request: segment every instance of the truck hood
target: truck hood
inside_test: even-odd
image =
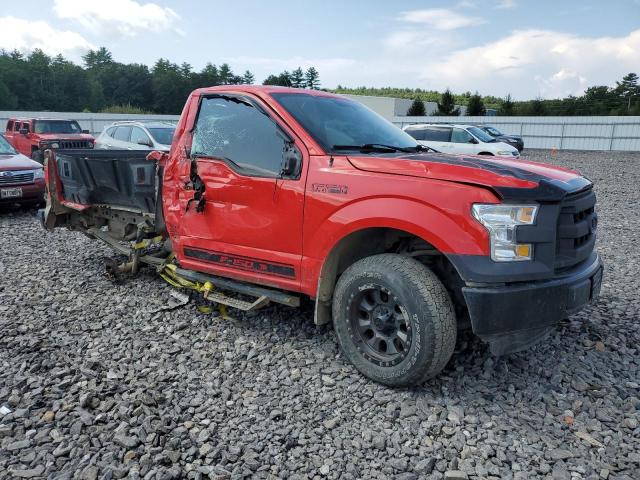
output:
[[[42,168],[42,165],[35,161],[21,154],[4,154],[0,153],[0,171],[14,170],[20,170],[35,169]]]
[[[503,199],[553,201],[562,199],[566,194],[592,187],[591,182],[576,171],[551,165],[502,157],[470,156],[433,153],[421,154],[389,154],[349,156],[349,160],[356,169],[384,174],[417,177],[483,186],[492,189]]]

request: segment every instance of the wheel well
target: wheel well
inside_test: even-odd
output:
[[[466,306],[462,292],[463,282],[456,270],[447,257],[428,242],[413,234],[405,231],[389,228],[368,228],[351,233],[339,241],[330,252],[323,265],[318,284],[316,299],[315,324],[323,324],[331,322],[331,303],[335,285],[339,277],[350,265],[363,258],[373,255],[384,253],[395,253],[412,257],[431,268],[448,290],[454,304],[459,323],[466,323]]]
[[[481,152],[477,154],[480,155],[494,156],[494,154],[490,152]]]

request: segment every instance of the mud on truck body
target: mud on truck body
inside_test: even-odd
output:
[[[471,328],[497,355],[520,350],[542,339],[556,323],[598,297],[603,265],[594,249],[597,220],[592,183],[575,171],[508,158],[482,158],[439,154],[419,145],[414,139],[357,102],[329,93],[274,87],[228,86],[195,90],[183,109],[170,152],[68,151],[47,152],[48,203],[42,217],[46,228],[66,227],[103,240],[127,257],[120,268],[135,271],[143,264],[151,265],[172,283],[202,291],[211,300],[248,311],[272,301],[296,308],[304,296],[315,301],[314,323],[332,323],[344,355],[366,376],[388,385],[403,386],[419,383],[441,371],[453,353],[458,328]]]

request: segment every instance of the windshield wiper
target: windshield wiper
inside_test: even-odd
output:
[[[333,150],[355,150],[366,151],[389,152],[411,152],[414,147],[406,148],[395,146],[377,143],[365,143],[367,144],[355,145],[334,145],[330,148]]]
[[[415,152],[426,151],[424,152],[431,151],[435,153],[440,153],[439,151],[429,146],[421,145],[423,144],[419,144],[415,147],[410,147],[415,149]]]

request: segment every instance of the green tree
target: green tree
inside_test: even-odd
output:
[[[17,107],[18,103],[17,97],[12,93],[8,87],[0,77],[0,110],[13,110]]]
[[[460,112],[459,108],[456,108],[455,101],[454,97],[450,90],[447,88],[441,97],[437,105],[437,115],[444,116],[459,116]]]
[[[515,108],[514,107],[514,102],[513,102],[510,94],[508,94],[505,98],[500,104],[499,113],[499,115],[504,116],[513,116]]]
[[[154,66],[152,74],[153,110],[158,113],[176,114],[180,112],[192,88],[190,78],[186,77],[184,69],[173,63],[165,59],[159,59]],[[126,103],[118,103],[114,105],[122,105]]]
[[[540,98],[536,98],[530,102],[529,107],[530,114],[534,116],[541,116],[545,115],[546,111],[546,107],[544,103]]]
[[[219,67],[218,72],[220,81],[222,85],[230,84],[234,83],[233,80],[234,75],[230,67],[226,62]]]
[[[255,78],[253,74],[248,70],[246,70],[242,76],[242,81],[241,83],[250,85],[254,84],[255,80]]]
[[[486,109],[482,100],[481,96],[477,92],[470,96],[468,100],[467,108],[466,113],[469,116],[484,116],[486,113]]]
[[[102,68],[109,64],[113,63],[112,53],[104,47],[101,47],[97,50],[89,50],[82,58],[84,62],[86,67],[90,69],[95,68]]]
[[[305,81],[307,89],[316,89],[316,90],[320,88],[320,84],[319,73],[314,67],[309,67],[305,73]]]
[[[263,85],[281,86],[290,87],[292,86],[290,72],[285,71],[278,75],[270,75],[263,81]]]
[[[424,102],[417,96],[413,101],[406,114],[408,116],[426,116],[426,111]]]
[[[304,88],[306,85],[305,73],[303,72],[302,68],[298,67],[298,68],[292,71],[290,79],[291,79],[291,86],[295,88]]]
[[[626,108],[628,114],[632,107],[632,100],[640,95],[640,86],[638,83],[638,75],[634,73],[629,73],[624,76],[620,82],[616,81],[615,93],[622,97],[626,100]]]
[[[220,77],[217,66],[209,62],[199,73],[192,76],[192,85],[193,89],[198,88],[212,86],[216,86],[221,84]]]

